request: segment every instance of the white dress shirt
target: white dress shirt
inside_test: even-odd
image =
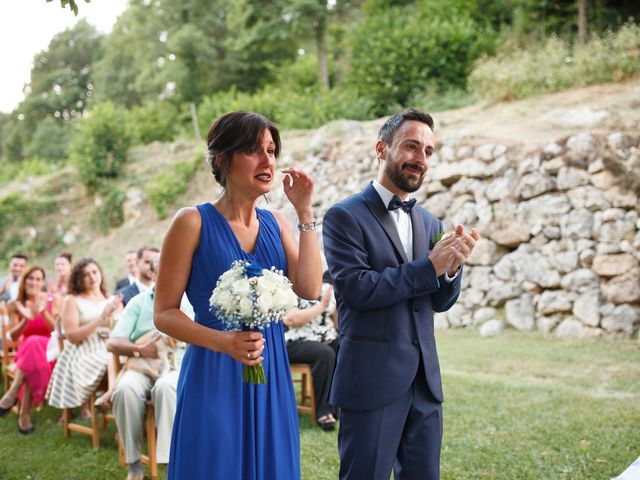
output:
[[[398,234],[408,261],[413,261],[413,235],[411,218],[409,213],[405,212],[401,207],[397,209],[388,211],[396,226]],[[395,194],[387,189],[376,180],[373,180],[373,186],[382,200],[386,209],[394,195]]]
[[[398,234],[408,261],[413,261],[413,234],[411,218],[409,213],[406,212],[401,208],[393,210],[387,210],[396,225]],[[372,184],[387,209],[390,202],[395,194],[390,191],[376,180],[373,180]],[[445,281],[450,282],[454,280],[459,274],[461,270],[460,267],[453,277],[449,277],[448,272],[443,273]],[[407,200],[411,199],[408,196]]]

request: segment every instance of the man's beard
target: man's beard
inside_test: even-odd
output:
[[[422,173],[418,179],[414,181],[402,175],[403,167],[395,164],[391,155],[388,155],[384,172],[396,187],[407,193],[412,193],[418,190],[422,184],[425,176],[426,170]],[[408,163],[403,166],[406,167],[411,167],[419,169],[420,167],[415,164]]]

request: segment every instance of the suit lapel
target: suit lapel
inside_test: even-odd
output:
[[[413,260],[426,258],[427,254],[427,245],[425,228],[422,216],[418,210],[420,206],[416,205],[411,211],[411,217],[413,236]]]
[[[383,203],[373,186],[370,183],[367,188],[364,190],[363,195],[368,206],[374,216],[379,222],[385,231],[392,243],[396,251],[405,263],[408,261],[398,234],[397,228],[386,207]]]

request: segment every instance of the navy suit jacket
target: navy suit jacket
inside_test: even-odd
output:
[[[131,285],[131,283],[128,277],[126,277],[117,281],[115,291],[121,290]]]
[[[325,255],[333,281],[339,316],[339,331],[340,343],[329,398],[331,404],[347,409],[363,411],[381,407],[395,400],[408,390],[416,376],[419,364],[422,359],[428,387],[436,400],[443,402],[441,379],[434,333],[433,312],[447,311],[456,301],[460,291],[461,273],[453,282],[446,282],[443,277],[437,278],[432,263],[427,257],[433,246],[433,238],[443,230],[442,223],[418,204],[411,211],[413,238],[413,261],[408,262],[394,222],[376,191],[370,183],[364,191],[346,199],[330,208],[323,219],[323,238]]]
[[[137,283],[135,282],[121,289],[116,291],[116,293],[121,293],[123,296],[123,305],[126,306],[129,301],[135,296],[140,293]]]

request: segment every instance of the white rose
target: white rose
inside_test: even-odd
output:
[[[242,317],[247,318],[251,317],[253,313],[253,301],[246,297],[240,299],[238,305],[239,313]]]
[[[274,302],[277,310],[286,310],[293,307],[297,306],[297,298],[293,291],[289,288],[279,288],[275,293],[274,298]]]
[[[241,278],[241,279],[234,281],[231,287],[232,291],[238,296],[243,297],[249,296],[251,292],[251,287],[249,279],[245,278]]]
[[[270,293],[266,293],[261,295],[257,299],[257,304],[259,308],[262,313],[267,314],[274,308],[274,296]]]
[[[219,308],[227,312],[232,311],[235,307],[234,303],[234,298],[233,294],[229,291],[225,289],[221,289],[221,290],[216,296],[214,292],[215,300],[214,304]]]

